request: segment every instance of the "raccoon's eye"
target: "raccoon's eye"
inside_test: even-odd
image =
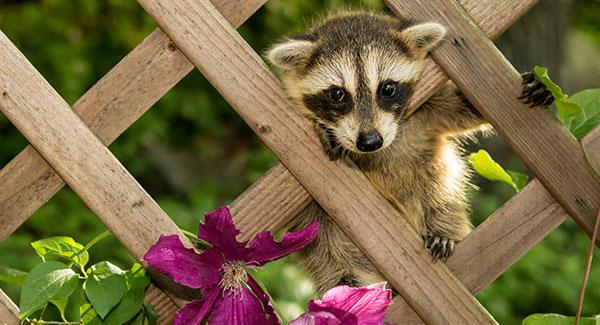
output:
[[[346,96],[346,91],[345,93],[344,89],[338,88],[333,88],[328,91],[328,95],[330,99],[334,102],[340,102],[344,101]]]
[[[388,98],[396,96],[397,86],[395,82],[387,81],[389,82],[385,82],[381,87],[380,92],[383,97],[388,97]]]

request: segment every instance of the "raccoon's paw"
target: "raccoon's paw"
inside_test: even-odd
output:
[[[435,261],[442,258],[445,262],[454,252],[455,248],[455,244],[454,240],[436,235],[432,234],[428,234],[423,237],[425,246],[430,252]]]
[[[546,107],[551,104],[555,100],[551,93],[541,81],[537,77],[533,72],[526,72],[521,75],[523,88],[521,94],[518,98],[522,100],[525,104],[529,104],[530,107],[541,106]]]

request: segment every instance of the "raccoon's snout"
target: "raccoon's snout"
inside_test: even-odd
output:
[[[379,132],[374,130],[366,133],[359,133],[358,138],[356,144],[357,149],[363,152],[372,152],[377,150],[382,147],[383,143],[383,139],[379,133]]]

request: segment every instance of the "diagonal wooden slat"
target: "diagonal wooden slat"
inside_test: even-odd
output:
[[[127,56],[73,105],[73,109],[104,144],[110,144],[169,90],[194,68],[193,66],[160,29],[156,29]],[[64,182],[45,160],[38,154],[32,146],[29,146],[0,171],[0,186],[10,190],[0,191],[0,241],[16,230],[25,220],[45,203],[64,186]],[[239,26],[267,1],[265,0],[213,0],[214,4],[229,20],[232,25]]]
[[[15,325],[19,324],[18,313],[18,308],[2,290],[0,290],[0,324],[7,325]]]
[[[481,1],[459,0],[460,3],[490,39],[494,39],[498,37],[509,27],[540,0],[512,1],[482,0]],[[426,60],[425,69],[421,78],[415,88],[419,90],[411,97],[409,105],[404,114],[410,115],[422,104],[442,85],[449,80],[443,71],[429,56]]]
[[[600,178],[596,176],[588,164],[575,138],[550,114],[539,109],[530,108],[518,99],[522,88],[520,76],[510,64],[471,19],[461,6],[454,0],[422,0],[416,1],[386,0],[389,7],[397,14],[409,19],[438,21],[448,27],[447,41],[442,43],[432,54],[433,58],[462,91],[465,95],[490,122],[507,143],[563,207],[589,235],[592,231],[596,214],[600,206]]]
[[[298,193],[302,194],[299,192],[298,192]],[[295,180],[294,179],[294,181],[295,181]],[[541,186],[540,187],[541,189]],[[543,191],[543,188],[542,189]],[[466,242],[465,241],[465,243],[466,243]],[[457,253],[457,255],[458,255],[458,254]]]
[[[194,64],[278,156],[279,160],[291,171],[307,190],[349,235],[377,266],[391,283],[427,321],[434,323],[496,323],[493,319],[441,263],[433,264],[414,232],[383,197],[375,191],[362,173],[341,163],[331,163],[323,152],[307,121],[291,108],[279,83],[256,54],[228,24],[208,1],[183,0],[176,1],[139,0],[140,4],[154,17],[162,28]],[[398,238],[405,240],[404,245],[398,245]]]
[[[174,234],[179,232],[177,227],[110,152],[88,128],[9,40],[4,34],[0,32],[0,63],[0,109],[62,177],[65,181],[102,220],[115,235],[129,250],[139,260],[150,246],[155,242],[161,234]]]

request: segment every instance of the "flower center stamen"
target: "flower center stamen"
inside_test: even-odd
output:
[[[222,270],[223,273],[222,278],[219,283],[219,285],[223,290],[223,292],[229,291],[235,294],[240,293],[242,286],[242,281],[247,280],[247,275],[244,269],[242,264],[238,262],[228,262],[223,265]]]

